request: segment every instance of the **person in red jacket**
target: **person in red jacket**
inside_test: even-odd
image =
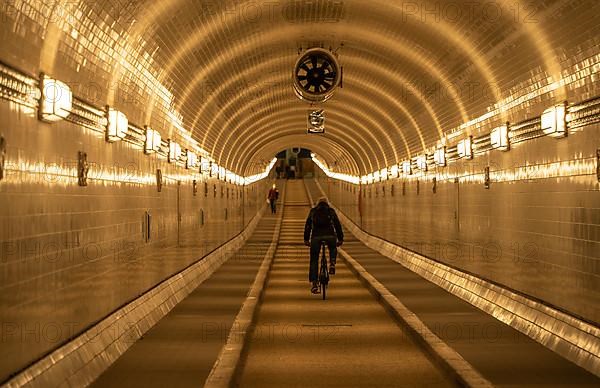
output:
[[[279,194],[279,192],[275,184],[273,184],[272,188],[269,190],[268,197],[267,197],[271,208],[271,212],[272,214],[276,214],[276,202],[278,198]]]

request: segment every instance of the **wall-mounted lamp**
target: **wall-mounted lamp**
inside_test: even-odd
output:
[[[402,167],[403,173],[407,175],[411,175],[412,173],[412,165],[410,161],[406,161],[402,163]]]
[[[189,169],[191,169],[197,166],[198,164],[198,158],[196,154],[193,151],[187,150],[187,156],[186,167]]]
[[[224,181],[226,178],[226,169],[223,167],[219,167],[219,179]]]
[[[112,142],[120,141],[126,137],[128,130],[128,120],[125,114],[119,111],[109,107],[107,109],[107,115],[108,119],[106,137],[107,141]]]
[[[181,146],[177,143],[173,141],[169,140],[169,149],[168,162],[171,163],[176,163],[180,158],[182,153]]]
[[[203,157],[201,157],[200,160],[200,173],[208,175],[211,171],[210,172],[211,167],[210,162],[207,158]]]
[[[472,137],[470,136],[460,141],[457,146],[457,151],[460,158],[472,159],[473,157],[472,146]]]
[[[373,179],[375,182],[379,182],[381,180],[380,171],[377,171],[373,173]]]
[[[446,166],[447,162],[446,161],[446,149],[447,148],[443,147],[438,149],[434,152],[434,160],[437,166],[443,167]]]
[[[557,105],[548,109],[544,111],[541,117],[541,126],[543,131],[546,135],[559,138],[567,136],[566,109],[566,102],[565,104]]]
[[[150,128],[151,127],[146,127],[145,153],[149,154],[154,153],[160,151],[161,143],[161,136],[159,132]]]
[[[366,181],[367,179],[367,184],[369,184],[373,183],[374,179],[374,175],[375,174],[372,173],[368,174],[366,178],[367,178]]]
[[[490,137],[491,145],[493,149],[497,149],[502,151],[506,151],[510,149],[508,123],[492,130]]]
[[[41,87],[41,93],[39,113],[39,118],[44,121],[53,122],[67,118],[72,110],[73,95],[71,89],[65,83],[48,77],[42,74],[40,83]]]
[[[427,156],[425,155],[419,155],[421,156],[417,156],[416,160],[417,166],[420,170],[425,171],[427,171]]]
[[[399,168],[397,164],[396,164],[390,167],[390,178],[398,178],[399,174]]]
[[[382,170],[381,168],[379,175],[380,173],[380,180],[383,181],[387,181],[389,177],[389,172],[387,168],[383,168]]]

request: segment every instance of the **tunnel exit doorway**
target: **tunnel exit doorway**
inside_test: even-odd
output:
[[[314,176],[314,170],[311,155],[311,150],[299,147],[294,147],[282,151],[277,154],[276,175],[281,179],[302,179],[305,177],[310,177]]]

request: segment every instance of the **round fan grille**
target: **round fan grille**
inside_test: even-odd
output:
[[[333,94],[341,79],[341,74],[339,65],[337,59],[329,51],[319,48],[315,48],[306,51],[298,60],[294,68],[294,90],[299,98],[305,100],[312,102],[323,102],[328,100]]]

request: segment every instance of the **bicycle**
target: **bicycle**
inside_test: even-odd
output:
[[[326,242],[322,240],[321,245],[321,251],[322,251],[320,267],[318,280],[319,282],[319,286],[322,295],[322,299],[325,300],[326,298],[326,291],[328,286],[329,280],[329,274],[328,263],[326,257]]]

